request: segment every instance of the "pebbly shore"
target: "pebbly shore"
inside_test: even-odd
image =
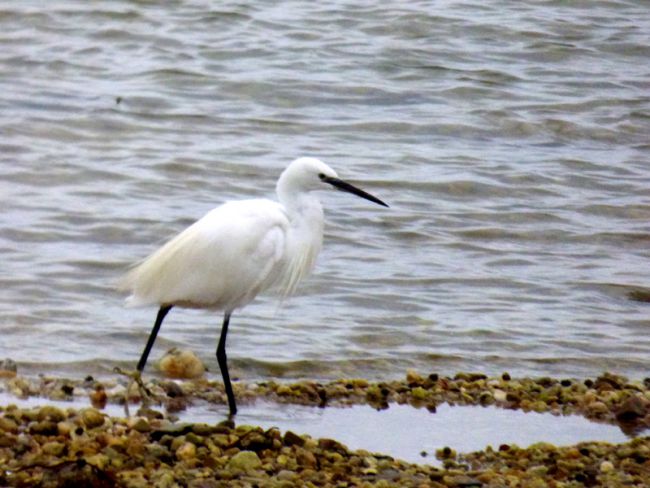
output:
[[[563,415],[576,413],[591,420],[617,424],[625,431],[639,436],[621,444],[590,442],[562,448],[543,442],[527,447],[506,444],[471,453],[456,453],[452,448],[441,448],[436,454],[440,464],[410,464],[379,453],[349,449],[335,439],[316,439],[296,433],[243,425],[227,420],[213,424],[175,422],[175,414],[198,401],[224,404],[225,397],[221,383],[204,379],[177,381],[149,378],[146,386],[158,404],[137,412],[139,397],[137,388],[126,391],[125,381],[14,376],[3,379],[2,390],[20,398],[39,397],[42,406],[26,408],[10,404],[0,407],[0,486],[114,486],[137,487],[153,486],[230,487],[352,486],[515,487],[650,486],[650,381],[634,381],[608,372],[594,379],[512,378],[506,373],[496,378],[474,373],[460,373],[454,376],[409,372],[403,380],[375,382],[358,379],[344,379],[328,382],[304,381],[293,383],[263,382],[251,384],[235,383],[235,393],[242,407],[259,399],[327,408],[366,403],[380,410],[398,402],[434,412],[439,404],[479,405]],[[102,409],[109,403],[123,403],[128,397],[132,412],[130,417],[108,416]],[[48,400],[74,399],[87,399],[87,408],[63,408],[46,404]]]

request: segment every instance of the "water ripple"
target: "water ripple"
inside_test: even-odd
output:
[[[472,1],[439,5],[433,12],[427,2],[243,4],[229,1],[213,7],[192,1],[162,6],[144,2],[55,2],[46,10],[33,0],[0,7],[0,203],[0,245],[3,255],[0,355],[13,357],[31,371],[89,369],[108,374],[112,365],[130,366],[138,356],[153,319],[153,310],[126,310],[112,283],[132,263],[225,199],[272,195],[277,174],[296,155],[314,154],[392,205],[386,213],[339,194],[322,194],[327,213],[326,243],[315,275],[305,283],[297,297],[278,308],[273,297],[263,298],[233,318],[229,353],[239,377],[401,376],[409,366],[426,371],[482,370],[487,373],[593,375],[609,368],[633,376],[645,375],[650,345],[642,333],[648,326],[648,303],[629,298],[648,285],[650,110],[648,73],[650,13],[635,2],[599,0],[588,3],[520,2],[498,6]],[[209,313],[173,311],[153,355],[173,346],[190,347],[211,362],[220,318]]]

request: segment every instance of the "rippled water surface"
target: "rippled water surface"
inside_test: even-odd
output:
[[[241,379],[358,376],[370,378],[402,377],[407,368],[444,373],[471,370],[492,374],[589,376],[606,369],[636,377],[648,374],[650,305],[627,295],[650,288],[650,12],[642,1],[596,1],[470,2],[134,2],[0,2],[0,355],[12,357],[28,372],[108,373],[114,365],[134,365],[149,333],[155,309],[126,309],[112,286],[127,266],[224,200],[273,195],[275,180],[287,163],[299,155],[318,156],[350,180],[392,204],[388,210],[342,193],[322,193],[327,219],[325,245],[315,272],[291,300],[278,309],[275,298],[263,297],[233,317],[228,345],[233,374]],[[164,325],[152,357],[173,346],[194,349],[217,375],[213,356],[221,318],[211,312],[173,310]]]

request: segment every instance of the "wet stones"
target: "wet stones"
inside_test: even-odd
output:
[[[54,486],[63,476],[71,486],[84,484],[92,486],[309,486],[481,486],[511,486],[515,480],[522,486],[650,486],[650,438],[644,437],[623,444],[585,443],[564,448],[542,443],[523,449],[510,444],[462,455],[449,448],[436,451],[443,468],[410,464],[364,451],[352,451],[334,439],[314,439],[294,433],[236,424],[230,420],[217,424],[177,424],[159,414],[124,419],[109,417],[98,408],[69,409],[46,405],[40,408],[22,409],[15,406],[0,407],[0,486]],[[317,382],[234,384],[241,405],[259,398],[280,402],[318,406],[366,404],[385,409],[395,402],[434,411],[437,404],[466,405],[485,405],[559,414],[580,414],[595,420],[618,423],[634,432],[650,425],[650,382],[636,382],[617,375],[604,374],[594,379],[514,378],[506,373],[496,377],[467,373],[446,376],[409,371],[403,380],[372,382],[361,379],[341,379],[326,383]],[[62,380],[54,378],[31,379],[18,377],[4,379],[0,386],[24,396],[39,396],[45,398],[74,397],[92,403],[91,394],[101,389],[110,403],[124,399],[124,385],[107,382]],[[196,400],[224,403],[222,383],[201,378],[193,381],[158,381],[150,378],[148,385],[169,399]]]
[[[497,377],[489,377],[479,373],[461,372],[451,377],[436,373],[422,374],[410,369],[403,380],[372,382],[362,379],[342,379],[324,383],[309,381],[290,383],[277,383],[272,381],[255,384],[234,383],[235,394],[242,405],[260,398],[278,402],[322,407],[367,404],[378,409],[389,408],[392,403],[405,404],[435,412],[437,406],[444,403],[452,405],[492,405],[503,408],[557,414],[579,414],[594,420],[623,424],[629,430],[637,430],[650,426],[650,382],[632,382],[623,376],[605,373],[596,378],[580,381],[568,378],[556,379],[550,377],[530,378],[512,378],[507,372]],[[88,397],[93,406],[100,410],[107,402],[124,402],[125,392],[124,385],[95,381],[77,381],[49,378],[29,379],[18,376],[4,380],[5,389],[20,397],[37,396],[55,399]],[[146,385],[161,400],[163,408],[169,413],[180,411],[198,399],[213,403],[225,404],[225,396],[221,382],[200,379],[177,381],[158,381],[152,378]],[[152,418],[160,416],[160,412],[153,412]]]
[[[81,410],[44,408],[30,409],[0,408],[0,470],[3,486],[57,486],[63,476],[68,486],[255,486],[287,486],[433,487],[508,486],[515,480],[522,486],[646,486],[649,481],[650,455],[650,438],[641,438],[619,445],[587,443],[569,447],[557,447],[545,442],[523,449],[510,445],[468,454],[458,454],[451,448],[444,448],[435,454],[444,461],[443,468],[412,464],[364,451],[352,451],[338,441],[331,439],[314,439],[294,433],[243,425],[235,426],[227,422],[215,425],[203,424],[175,424],[163,419],[131,419],[109,418],[91,408]],[[48,422],[60,427],[43,429],[33,427]],[[6,437],[12,442],[1,442]]]

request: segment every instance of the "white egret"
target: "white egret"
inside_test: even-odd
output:
[[[131,293],[126,302],[134,306],[157,304],[159,308],[154,325],[137,366],[135,377],[139,379],[164,318],[174,305],[180,307],[214,309],[224,311],[224,319],[216,353],[222,375],[231,415],[235,414],[237,410],[229,376],[225,347],[231,313],[252,301],[258,293],[271,287],[278,287],[285,296],[292,292],[299,281],[311,271],[322,244],[324,218],[321,203],[312,191],[332,187],[358,196],[387,207],[381,200],[338,178],[337,173],[318,159],[304,157],[295,160],[283,171],[276,185],[278,202],[266,199],[255,199],[227,202],[216,208],[172,239],[127,273],[120,283],[120,289]]]

